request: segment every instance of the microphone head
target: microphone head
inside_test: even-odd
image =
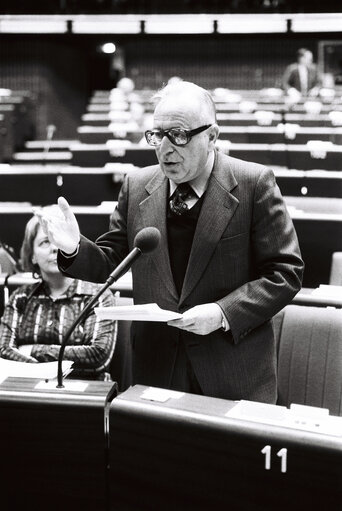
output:
[[[157,228],[153,227],[147,227],[138,232],[134,240],[134,247],[138,248],[143,253],[147,253],[151,252],[156,249],[160,241],[161,236],[160,232]]]

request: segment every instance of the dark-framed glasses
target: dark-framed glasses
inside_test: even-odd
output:
[[[191,130],[187,130],[180,128],[172,128],[164,130],[160,129],[147,130],[145,133],[145,137],[148,144],[152,146],[159,146],[161,143],[164,136],[166,136],[174,145],[179,146],[183,146],[190,142],[191,138],[195,135],[201,133],[213,125],[209,124]]]

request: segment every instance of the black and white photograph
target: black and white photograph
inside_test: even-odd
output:
[[[34,0],[5,0],[0,3],[0,430],[1,444],[0,507],[2,511],[280,511],[342,511],[342,3],[334,0]]]

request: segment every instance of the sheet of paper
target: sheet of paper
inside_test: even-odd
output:
[[[149,321],[166,322],[174,319],[178,319],[182,317],[181,314],[160,308],[156,303],[149,303],[151,304],[110,307],[98,307],[94,309],[97,316],[101,319],[141,321]]]
[[[57,372],[58,362],[56,361],[44,363],[33,363],[19,362],[0,358],[0,373],[1,377],[26,377],[48,379],[52,379],[57,377]],[[74,361],[63,361],[62,366],[63,374],[68,373]]]
[[[63,383],[63,391],[83,392],[86,390],[89,385],[87,382],[72,381],[68,380],[64,380]],[[36,389],[41,390],[52,390],[56,389],[57,384],[56,380],[48,380],[44,379],[46,380],[41,380],[35,387]]]
[[[143,399],[153,401],[161,402],[165,402],[170,399],[179,399],[185,395],[186,394],[182,392],[159,388],[150,387],[143,391],[143,392],[140,397]]]
[[[342,286],[321,284],[318,288],[314,289],[311,294],[314,296],[321,297],[326,297],[331,298],[342,299]]]

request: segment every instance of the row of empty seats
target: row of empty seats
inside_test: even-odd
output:
[[[14,154],[13,162],[8,166],[0,166],[0,177],[3,185],[0,189],[0,201],[40,204],[54,203],[59,195],[65,195],[72,205],[83,207],[78,213],[81,224],[84,217],[85,234],[94,239],[108,228],[108,217],[113,207],[112,201],[117,199],[123,176],[134,169],[156,163],[155,151],[144,141],[143,132],[151,121],[152,91],[95,91],[90,99],[88,107],[108,108],[106,126],[81,124],[74,140],[32,140],[27,142],[24,152]],[[339,142],[342,136],[342,128],[337,126],[326,128],[317,127],[305,128],[289,123],[281,123],[274,127],[257,125],[254,114],[217,114],[224,115],[252,116],[254,120],[251,126],[221,127],[221,135],[218,143],[219,149],[232,156],[263,163],[272,167],[295,224],[306,265],[304,283],[305,287],[315,287],[321,283],[328,283],[333,253],[342,250],[342,172],[342,148],[334,142]],[[23,209],[16,211],[4,208],[1,213],[13,225],[22,225],[28,213]],[[216,94],[216,101],[220,111],[236,103],[236,97]],[[258,104],[286,106],[285,98],[269,98],[258,96]],[[342,99],[337,96],[330,101],[321,101],[325,109],[330,108],[337,113]],[[0,235],[17,249],[18,243],[13,239],[15,234],[4,226]],[[252,102],[252,95],[244,91],[240,96],[241,101]],[[292,143],[273,143],[272,137],[284,137]],[[95,208],[104,201],[109,201],[108,207]],[[320,114],[302,114],[312,116],[317,121]],[[253,137],[259,137],[259,142],[254,144]],[[299,144],[297,137],[302,137],[303,144]],[[291,111],[287,116],[300,115]],[[10,223],[6,220],[2,224],[7,227]],[[39,192],[44,187],[44,198]],[[304,107],[304,101],[296,106]],[[262,137],[269,143],[261,143]],[[322,196],[329,199],[322,202]]]

